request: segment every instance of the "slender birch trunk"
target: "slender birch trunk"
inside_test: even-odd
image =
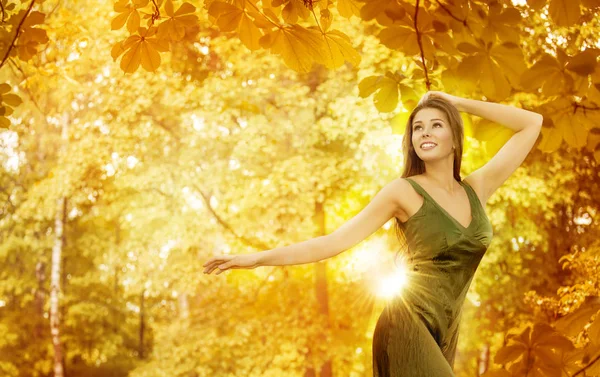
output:
[[[62,197],[57,200],[57,205],[58,209],[55,218],[55,241],[52,249],[51,280],[50,303],[50,325],[52,342],[54,350],[54,377],[64,377],[63,358],[63,349],[60,337],[60,312],[59,299],[61,291],[60,281],[61,271],[61,263],[63,244],[63,238],[64,214],[66,207],[66,198]]]
[[[54,351],[54,377],[64,377],[63,348],[60,337],[61,331],[60,307],[61,283],[61,270],[62,254],[64,243],[64,228],[66,220],[67,210],[67,199],[63,193],[57,200],[56,204],[55,227],[55,237],[52,252],[51,268],[50,311],[50,326],[52,343]],[[62,120],[61,145],[59,155],[59,162],[66,152],[68,141],[68,116],[64,115]],[[64,180],[59,180],[60,186],[65,184]],[[59,192],[65,192],[61,186]]]

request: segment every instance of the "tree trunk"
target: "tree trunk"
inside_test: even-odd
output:
[[[145,322],[144,318],[145,312],[144,301],[145,301],[144,297],[145,291],[144,289],[141,294],[140,301],[140,315],[139,338],[139,344],[138,349],[139,359],[143,359],[144,357],[144,340]]]
[[[44,311],[44,307],[46,298],[46,294],[44,288],[46,280],[46,264],[40,261],[38,261],[36,265],[36,278],[38,286],[34,293],[35,301],[36,315],[38,316],[39,322],[35,324],[34,337],[39,340],[42,336],[45,328]]]
[[[315,287],[317,300],[319,307],[319,313],[329,320],[328,295],[328,288],[326,272],[327,272],[327,268],[326,261],[316,262],[315,268],[316,274],[316,280]],[[319,235],[325,235],[325,216],[323,207],[323,203],[315,203],[315,220],[319,228]],[[332,362],[330,357],[323,365],[319,366],[319,377],[333,377]],[[315,377],[317,373],[312,365],[309,365],[305,368],[304,377]],[[312,344],[322,344],[325,340],[324,334],[321,334]],[[314,352],[311,344],[309,345],[308,357],[309,359]]]
[[[59,299],[61,288],[61,263],[63,244],[63,234],[64,220],[66,213],[66,198],[62,197],[57,200],[57,211],[55,217],[55,239],[52,251],[50,304],[50,325],[51,335],[54,352],[54,377],[64,377],[63,354],[63,349],[60,337],[60,312]]]
[[[59,301],[61,293],[61,272],[62,252],[65,242],[64,233],[64,229],[67,217],[67,198],[63,195],[57,199],[56,205],[55,224],[55,237],[52,251],[51,270],[50,311],[50,329],[54,354],[54,377],[64,377],[64,352],[60,337],[60,305]],[[68,116],[64,115],[62,120],[61,143],[59,157],[62,157],[66,152],[68,141]],[[64,192],[62,185],[66,184],[63,180],[59,180],[59,192]]]
[[[189,319],[189,307],[188,296],[186,292],[179,294],[178,299],[180,318],[184,319],[185,320]]]
[[[490,349],[490,345],[485,343],[481,351],[478,364],[478,376],[482,375],[487,371],[489,367]]]

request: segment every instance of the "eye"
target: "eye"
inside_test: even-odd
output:
[[[433,126],[437,125],[440,125],[441,127],[441,123],[437,122],[433,124],[435,125]]]

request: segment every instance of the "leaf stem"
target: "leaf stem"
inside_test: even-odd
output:
[[[417,36],[417,40],[419,47],[421,57],[421,61],[423,65],[423,67],[425,78],[425,82],[427,90],[429,91],[431,86],[431,83],[429,79],[428,74],[427,68],[425,62],[424,53],[421,39],[421,35],[418,28],[417,24],[417,20],[419,11],[419,6],[420,0],[417,0],[416,2],[414,18],[414,26]]]
[[[14,46],[19,34],[21,27],[29,14],[36,0],[32,0],[25,14],[21,20],[20,20],[19,24],[16,29],[15,33],[10,45],[7,50],[5,54],[5,55],[0,63],[0,68],[2,67],[8,58],[10,53]]]

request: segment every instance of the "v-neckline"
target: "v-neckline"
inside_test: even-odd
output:
[[[468,198],[471,214],[471,220],[469,224],[465,227],[452,216],[438,203],[428,193],[421,185],[412,179],[406,178],[416,184],[421,190],[431,201],[443,213],[451,220],[457,225],[458,225],[463,232],[468,231],[475,222],[475,209],[472,200],[471,196],[463,183],[463,181],[459,181],[459,183],[464,190]],[[469,184],[465,182],[467,185]]]

